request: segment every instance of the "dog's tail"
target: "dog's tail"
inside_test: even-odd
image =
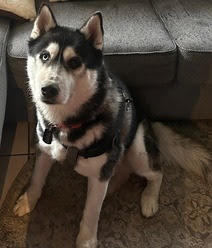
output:
[[[153,129],[158,140],[159,148],[161,155],[162,159],[165,163],[172,164],[177,164],[179,165],[188,172],[192,172],[201,177],[206,179],[212,187],[212,152],[203,145],[198,143],[199,142],[194,141],[190,138],[182,136],[176,132],[166,125],[156,122],[152,123]]]

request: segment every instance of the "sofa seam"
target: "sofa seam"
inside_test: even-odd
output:
[[[177,46],[182,50],[192,53],[212,53],[212,49],[210,50],[198,50],[192,49],[194,50],[186,48],[180,45],[179,44],[176,40],[176,42]]]
[[[120,56],[140,55],[144,55],[144,56],[149,54],[154,55],[161,55],[166,54],[171,55],[176,53],[174,52],[176,52],[181,49],[182,50],[192,53],[197,54],[202,53],[204,54],[209,53],[207,54],[212,53],[212,50],[192,50],[182,47],[184,46],[179,46],[176,42],[177,45],[174,50],[170,50],[163,52],[158,51],[148,52],[137,52],[119,53],[104,53],[105,56]],[[26,57],[22,56],[15,56],[8,52],[7,50],[7,54],[10,58],[17,59],[27,59],[27,55]]]
[[[163,52],[159,51],[145,52],[131,52],[121,53],[123,52],[119,53],[118,52],[116,53],[104,53],[105,56],[120,56],[124,55],[122,56],[139,55],[149,55],[147,54],[156,55],[161,55],[166,54],[170,55],[175,54],[176,48],[175,46],[174,50],[168,50]],[[27,57],[26,55],[26,57],[22,56],[16,56],[12,55],[9,51],[7,51],[7,55],[11,58],[20,59],[25,59],[26,61]]]

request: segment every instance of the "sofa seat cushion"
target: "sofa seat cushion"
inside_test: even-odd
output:
[[[174,43],[170,38],[165,28],[158,18],[149,0],[135,1],[83,1],[56,3],[51,4],[54,13],[59,24],[76,28],[81,27],[86,19],[96,11],[99,10],[103,13],[105,36],[105,49],[106,59],[112,71],[118,74],[126,82],[130,82],[131,86],[138,87],[145,84],[150,85],[156,85],[165,84],[173,80],[175,75],[176,61],[176,47]],[[27,54],[27,41],[29,38],[33,23],[25,22],[27,23],[15,23],[11,31],[8,48],[9,61],[15,75],[21,75],[25,66],[25,61]],[[22,84],[25,81],[21,80]]]
[[[212,84],[212,69],[211,71],[212,63],[212,0],[152,0],[153,6],[175,42],[179,49],[178,67],[177,76],[179,81],[183,83],[191,83]]]

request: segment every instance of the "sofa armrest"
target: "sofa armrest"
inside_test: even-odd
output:
[[[7,94],[7,86],[6,67],[6,50],[8,37],[10,24],[10,20],[2,17],[0,17],[0,90],[1,88],[0,93],[0,144],[1,142],[2,131],[5,115],[6,100]]]

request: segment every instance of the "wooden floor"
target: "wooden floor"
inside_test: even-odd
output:
[[[35,152],[34,146],[33,146],[32,142],[34,134],[34,125],[26,122],[18,122],[20,123],[5,124],[2,134],[2,138],[0,152],[0,208],[6,195],[11,185],[23,166],[28,160]]]

